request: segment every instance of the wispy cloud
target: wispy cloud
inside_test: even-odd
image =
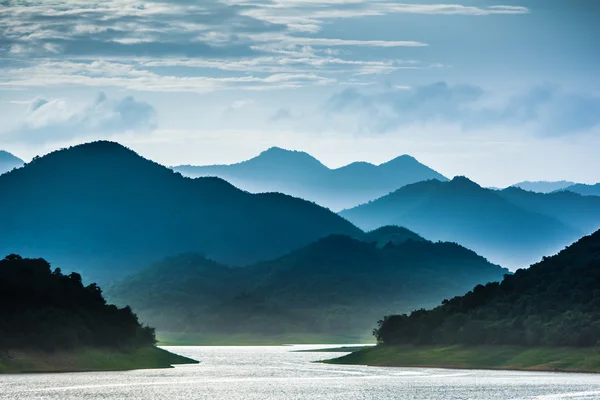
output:
[[[74,85],[98,87],[118,87],[135,90],[204,92],[237,88],[244,90],[267,90],[329,84],[370,84],[370,75],[402,70],[435,68],[440,63],[422,63],[408,64],[399,58],[383,59],[364,58],[360,49],[380,48],[397,49],[427,47],[428,43],[417,38],[369,39],[321,36],[322,29],[330,20],[402,13],[479,16],[497,14],[524,14],[530,10],[523,7],[497,5],[485,7],[439,4],[405,4],[384,0],[208,0],[198,1],[86,0],[26,1],[6,0],[0,6],[0,85],[7,87]]]

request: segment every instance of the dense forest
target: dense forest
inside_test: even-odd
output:
[[[502,282],[476,286],[473,290],[463,296],[444,301],[442,305],[430,311],[418,310],[409,315],[394,315],[385,317],[374,332],[378,342],[386,345],[397,344],[495,344],[538,346],[592,346],[600,344],[600,230],[592,235],[585,237],[556,255],[549,257],[525,270],[519,270],[513,275],[507,275]]]
[[[14,255],[10,255],[0,261],[0,350],[28,349],[57,350],[86,346],[128,349],[155,345],[154,329],[140,324],[136,316],[129,307],[119,308],[106,302],[99,287],[95,284],[84,286],[80,274],[74,273],[65,276],[59,268],[52,270],[49,263],[43,259],[29,259]]]
[[[189,254],[170,258],[114,284],[107,289],[109,298],[119,304],[130,304],[137,313],[160,331],[192,332],[223,335],[232,333],[259,336],[298,334],[314,334],[334,336],[354,335],[368,338],[373,322],[382,313],[438,304],[444,298],[464,292],[475,284],[501,280],[507,270],[491,263],[471,251],[453,243],[432,243],[405,229],[397,227],[386,227],[362,236],[362,240],[340,235],[329,236],[279,258],[243,268],[230,268],[198,255]]]

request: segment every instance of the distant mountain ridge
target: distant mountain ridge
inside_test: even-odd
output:
[[[525,181],[517,183],[510,187],[517,187],[529,191],[541,193],[550,193],[559,190],[564,189],[570,186],[575,185],[575,182],[567,181]]]
[[[573,192],[585,196],[600,196],[600,183],[592,185],[582,184],[575,184],[567,187],[562,190]]]
[[[193,166],[186,165],[173,167],[174,170],[190,177],[216,176],[226,180],[235,186],[251,192],[279,192],[313,201],[332,210],[342,210],[372,200],[408,184],[430,179],[447,180],[444,176],[419,162],[411,156],[404,155],[377,166],[366,162],[355,162],[337,169],[330,169],[315,158],[304,152],[287,150],[274,147],[263,152],[258,156],[246,161],[229,165]]]
[[[498,191],[483,188],[464,177],[456,177],[450,183],[433,180],[408,185],[388,195],[374,201],[339,213],[344,217],[363,229],[367,230],[390,224],[401,225],[421,235],[435,240],[454,241],[474,250],[496,263],[514,268],[523,267],[539,260],[544,255],[554,253],[583,235],[600,227],[600,204],[580,196],[556,193],[550,194],[538,194],[515,188]]]
[[[23,160],[6,151],[0,150],[0,175],[10,171],[15,168],[18,168],[24,165],[25,163]]]
[[[509,271],[491,263],[468,249],[453,243],[433,243],[403,228],[397,227],[384,227],[375,232],[366,233],[360,240],[343,235],[330,235],[281,257],[244,268],[230,268],[194,255],[184,255],[165,260],[124,279],[110,287],[107,293],[110,299],[120,304],[131,304],[134,310],[148,323],[155,324],[159,330],[174,332],[202,332],[209,335],[243,334],[253,337],[306,334],[339,337],[353,335],[366,337],[372,328],[373,319],[385,310],[408,310],[415,306],[432,306],[447,297],[468,289],[474,284],[500,280]]]
[[[279,256],[330,234],[362,235],[362,231],[329,210],[306,201],[281,194],[249,194],[218,178],[188,179],[165,167],[143,158],[119,144],[110,142],[94,142],[54,152],[33,160],[24,167],[0,176],[0,221],[0,254],[18,253],[28,257],[45,256],[64,269],[79,262],[87,268],[82,270],[85,276],[103,280],[131,272],[143,265],[171,255],[186,252],[198,252],[232,265],[243,265]]]

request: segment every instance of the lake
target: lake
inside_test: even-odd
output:
[[[323,348],[328,346],[278,346],[274,347],[164,347],[170,351],[201,360],[201,364],[181,366],[172,369],[119,372],[44,374],[0,375],[0,399],[86,400],[209,399],[271,400],[276,399],[337,399],[344,400],[389,399],[476,400],[557,399],[600,399],[600,375],[580,374],[410,368],[393,368],[327,365],[313,362],[338,356],[344,353],[298,352],[294,350]]]

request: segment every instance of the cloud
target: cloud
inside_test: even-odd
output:
[[[64,99],[54,99],[50,100],[39,98],[32,100],[25,115],[15,128],[0,136],[6,140],[18,142],[32,142],[41,143],[68,140],[73,138],[94,135],[109,136],[126,132],[139,133],[146,133],[154,130],[157,125],[157,117],[155,109],[149,103],[138,101],[130,96],[117,100],[108,98],[102,91],[92,103],[81,106],[76,105]]]
[[[509,127],[531,126],[539,135],[550,136],[559,136],[588,131],[600,124],[600,97],[589,94],[563,91],[558,86],[546,85],[536,86],[525,92],[502,99],[478,86],[470,85],[450,85],[444,82],[430,84],[400,90],[392,86],[382,91],[368,93],[352,88],[346,89],[330,97],[323,106],[323,111],[330,116],[344,116],[358,120],[359,130],[379,133],[391,131],[413,124],[433,124],[441,122],[457,124],[465,130],[502,126]],[[492,105],[486,105],[490,100],[494,100]]]
[[[438,15],[461,15],[524,14],[530,11],[525,7],[499,5],[486,7],[439,4],[401,4],[385,0],[204,0],[200,1],[182,0],[127,0],[57,0],[53,2],[5,0],[0,8],[0,86],[13,88],[68,85],[124,88],[130,90],[158,91],[205,92],[234,89],[249,90],[285,89],[327,84],[370,83],[374,75],[408,69],[430,69],[439,64],[433,62],[408,65],[401,59],[375,59],[366,52],[383,48],[400,50],[404,48],[427,47],[428,43],[408,37],[381,38],[370,36],[337,37],[321,32],[333,20],[404,13]],[[286,82],[272,78],[287,76]]]

